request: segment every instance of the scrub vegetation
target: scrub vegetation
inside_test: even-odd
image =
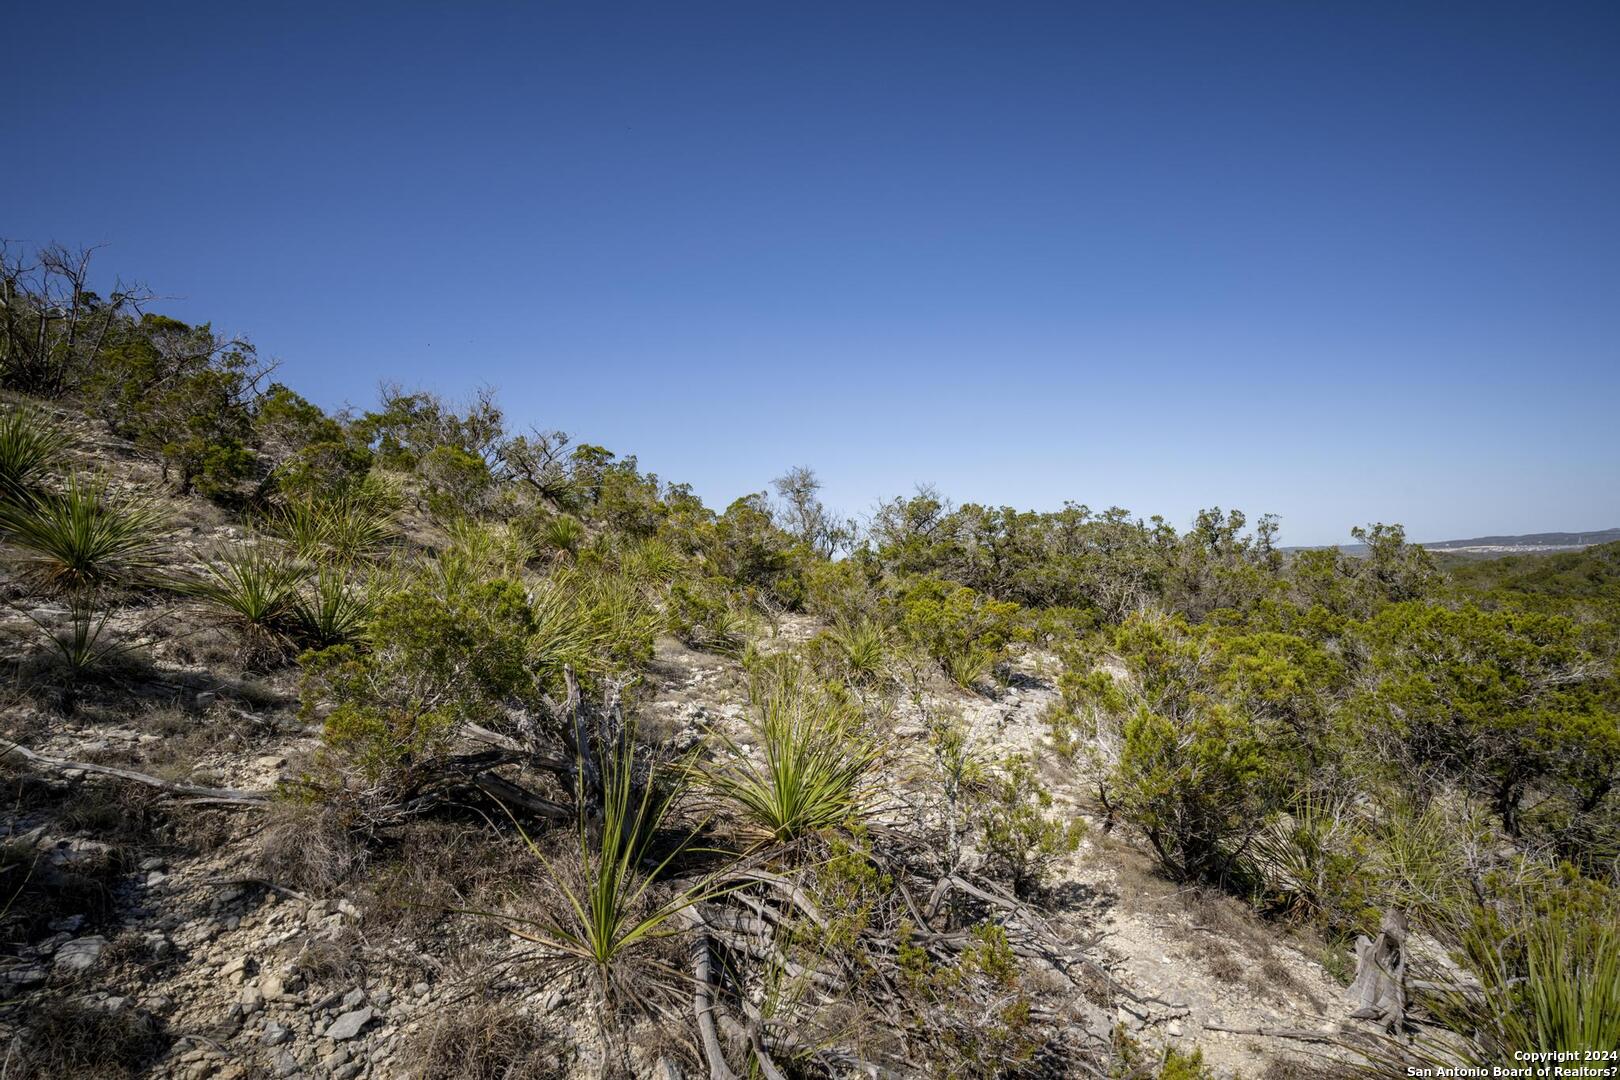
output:
[[[406,952],[436,933],[498,933],[500,983],[578,1014],[562,1031],[493,999],[424,1020],[415,1035],[432,1075],[652,1075],[655,1067],[708,1076],[1213,1076],[1200,1049],[1118,1023],[1133,996],[1076,921],[1059,871],[1129,844],[1150,855],[1160,879],[1212,905],[1238,905],[1278,939],[1308,937],[1350,976],[1354,943],[1401,914],[1409,963],[1399,1015],[1364,1023],[1337,1009],[1332,1068],[1511,1064],[1514,1051],[1620,1051],[1620,667],[1620,546],[1442,569],[1395,524],[1353,528],[1366,554],[1279,549],[1276,520],[1212,507],[1188,526],[1073,503],[1051,513],[957,504],[929,489],[885,501],[862,523],[837,519],[802,466],[718,511],[625,454],[550,431],[514,432],[490,391],[463,402],[387,386],[369,411],[330,414],[278,382],[250,344],[146,311],[139,290],[92,294],[69,252],[6,259],[0,284],[0,523],[16,678],[6,700],[12,837],[65,812],[48,792],[66,781],[163,807],[164,850],[204,850],[235,835],[263,848],[252,879],[297,896],[369,895]],[[189,1051],[169,1023],[92,1004],[55,976],[11,981],[0,1009],[23,1075],[144,1075]],[[0,888],[6,972],[32,970],[57,887],[92,888],[19,842],[6,846]],[[639,718],[673,649],[736,680],[735,708],[699,702],[685,726]],[[65,752],[84,724],[152,714],[153,702],[180,703],[120,777]],[[1055,687],[1035,744],[993,745],[954,716],[1043,679]],[[308,753],[268,782],[209,783],[244,753],[243,726],[309,740]],[[339,936],[299,957],[310,977],[353,970],[360,944]],[[404,856],[428,829],[459,830],[456,856]],[[161,961],[132,947],[126,962],[161,987]],[[64,1034],[88,1025],[101,1033],[93,1053]],[[224,819],[214,841],[179,821]]]

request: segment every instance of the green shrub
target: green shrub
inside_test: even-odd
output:
[[[428,775],[464,722],[503,727],[508,704],[526,705],[538,712],[546,686],[530,665],[530,649],[537,622],[526,592],[513,581],[497,581],[445,589],[425,575],[379,602],[366,636],[375,646],[368,651],[347,644],[304,655],[304,706],[308,715],[324,700],[334,703],[325,723],[325,742],[358,777],[392,795],[407,793]],[[550,657],[552,663],[566,663],[574,654],[567,655]],[[567,628],[559,628],[553,639],[566,636]],[[583,648],[583,634],[571,639]]]
[[[922,1005],[916,1020],[928,1026],[926,1043],[942,1047],[941,1056],[930,1063],[929,1075],[961,1080],[1038,1074],[1033,1068],[1052,1035],[1036,1018],[1034,993],[1004,928],[992,923],[979,923],[970,929],[971,944],[958,955],[954,963],[933,963],[925,950],[901,940],[901,970],[913,999]]]
[[[1387,606],[1362,631],[1369,653],[1362,690],[1351,704],[1356,734],[1380,756],[1393,763],[1392,777],[1434,774],[1459,781],[1469,790],[1489,799],[1510,835],[1521,831],[1521,806],[1531,790],[1546,789],[1567,806],[1589,812],[1598,808],[1620,780],[1620,727],[1614,723],[1612,708],[1620,689],[1614,664],[1594,657],[1583,646],[1581,629],[1568,619],[1531,613],[1483,610],[1471,605],[1455,610],[1419,602]]]
[[[1012,755],[988,775],[975,803],[981,843],[989,868],[1009,881],[1016,895],[1027,897],[1044,887],[1051,863],[1061,856],[1076,851],[1084,834],[1084,823],[1076,817],[1066,820],[1052,813],[1053,797],[1038,781],[1032,760],[1026,755]]]
[[[253,427],[259,453],[267,470],[259,494],[275,493],[291,501],[326,499],[352,490],[366,480],[374,457],[340,418],[335,418],[283,385],[274,382],[256,403]]]
[[[1295,802],[1290,812],[1272,819],[1256,833],[1247,854],[1262,909],[1313,920],[1338,940],[1375,931],[1380,916],[1377,881],[1371,871],[1373,840],[1347,800],[1312,794]]]
[[[1109,1075],[1112,1080],[1215,1080],[1216,1074],[1204,1061],[1201,1050],[1194,1048],[1190,1053],[1168,1045],[1156,1050],[1146,1047],[1120,1027],[1114,1030],[1114,1056]]]
[[[1125,724],[1119,762],[1108,779],[1110,797],[1120,816],[1144,832],[1165,867],[1179,880],[1226,880],[1249,843],[1281,805],[1281,780],[1273,750],[1250,720],[1225,705],[1212,704],[1186,716],[1160,715],[1142,709]]]
[[[445,526],[450,542],[433,563],[432,569],[440,578],[446,590],[462,588],[494,579],[517,579],[521,577],[536,553],[531,541],[521,530],[505,524],[479,522],[468,519],[458,519]]]
[[[881,622],[884,593],[881,564],[862,548],[840,561],[812,561],[804,569],[805,608],[829,623],[837,625],[856,625]]]
[[[99,357],[91,391],[110,425],[142,449],[159,455],[166,480],[175,480],[181,492],[220,498],[234,495],[242,482],[258,474],[260,466],[255,448],[254,415],[259,382],[265,372],[251,344],[218,336],[208,325],[192,326],[154,313],[126,325]]]
[[[675,636],[691,647],[722,655],[734,656],[740,654],[747,640],[749,621],[746,615],[736,607],[723,582],[711,580],[697,583],[676,582],[669,594],[668,617],[671,629]]]
[[[904,639],[937,662],[960,686],[969,687],[1005,658],[1005,650],[1018,628],[1020,610],[1016,604],[987,599],[968,587],[931,579],[919,579],[908,584],[900,596],[899,632]]]
[[[1090,710],[1118,741],[1117,758],[1107,771],[1106,788],[1113,812],[1144,831],[1164,866],[1179,880],[1229,880],[1251,841],[1284,805],[1302,759],[1299,740],[1292,728],[1260,709],[1225,682],[1226,660],[1218,646],[1228,630],[1190,626],[1178,617],[1132,616],[1113,632],[1108,643],[1127,672],[1118,681],[1103,671],[1073,672],[1062,682],[1066,701]]]
[[[713,523],[699,528],[695,541],[703,555],[709,575],[732,587],[761,589],[788,609],[800,608],[804,599],[803,577],[795,553],[798,546],[793,538],[775,525],[768,503],[762,493],[735,500]]]

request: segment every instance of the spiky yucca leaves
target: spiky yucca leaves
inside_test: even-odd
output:
[[[828,631],[827,635],[834,648],[849,681],[855,685],[868,686],[877,682],[882,677],[888,658],[889,646],[887,630],[880,624],[867,619],[858,622],[841,624]]]
[[[577,553],[586,538],[585,526],[576,518],[570,515],[563,514],[549,518],[541,524],[538,530],[537,539],[542,548],[559,555],[571,557]]]
[[[1269,910],[1316,920],[1336,937],[1348,937],[1357,932],[1374,932],[1380,914],[1372,891],[1376,879],[1367,872],[1371,842],[1367,828],[1349,799],[1335,793],[1310,791],[1291,801],[1289,811],[1269,821],[1255,834],[1245,858],[1254,881],[1256,903]]]
[[[6,541],[24,551],[23,569],[47,589],[100,590],[116,585],[137,583],[156,569],[162,548],[161,533],[165,518],[156,506],[139,498],[114,494],[103,479],[91,479],[76,473],[70,476],[61,490],[25,496],[19,500],[0,503],[0,532]]]
[[[285,650],[299,601],[299,588],[309,575],[309,569],[268,544],[239,544],[227,549],[204,564],[203,574],[180,582],[177,589],[199,603],[224,615],[239,635],[244,660],[266,660]]]
[[[532,544],[519,530],[503,524],[488,524],[461,518],[445,527],[451,541],[432,564],[447,591],[468,587],[479,582],[502,578],[519,579],[536,553]]]
[[[614,676],[628,671],[651,658],[654,640],[662,621],[657,607],[634,582],[624,576],[599,569],[564,567],[529,585],[525,592],[532,619],[527,645],[527,665],[540,685],[555,686],[566,667],[581,676]]]
[[[1491,994],[1505,1004],[1512,1001],[1514,1009],[1498,1008],[1498,1042],[1504,1050],[1528,1048],[1538,1051],[1602,1051],[1608,1054],[1620,1052],[1620,912],[1612,904],[1605,916],[1575,920],[1551,918],[1536,922],[1525,937],[1527,975],[1519,987],[1506,980],[1490,989]]]
[[[298,638],[310,647],[322,648],[353,643],[363,636],[375,605],[376,583],[356,579],[339,567],[322,567],[296,596],[291,609],[292,624]]]
[[[973,690],[991,673],[996,656],[989,650],[971,646],[965,646],[948,654],[944,664],[947,674],[958,687],[965,690]]]
[[[1607,1060],[1620,1051],[1620,899],[1611,888],[1580,876],[1571,866],[1553,868],[1522,862],[1489,875],[1489,904],[1461,891],[1427,928],[1454,946],[1453,956],[1466,974],[1447,968],[1418,992],[1423,1008],[1446,1032],[1441,1035],[1379,1042],[1367,1055],[1374,1063],[1391,1071],[1414,1065],[1430,1069],[1483,1068],[1524,1062],[1520,1054],[1569,1055],[1561,1060],[1576,1063]],[[1536,1060],[1559,1061],[1555,1055]]]
[[[749,729],[763,761],[726,735],[720,760],[706,772],[710,790],[735,804],[750,825],[764,840],[783,844],[859,822],[867,813],[866,784],[881,756],[881,748],[863,733],[858,712],[811,683],[798,665],[783,664],[758,676],[753,691],[755,715]]]
[[[647,993],[659,983],[678,988],[683,974],[664,970],[643,948],[654,940],[680,932],[675,920],[686,909],[730,891],[712,875],[658,897],[653,894],[668,868],[694,838],[693,829],[676,838],[661,857],[655,849],[660,834],[670,824],[672,807],[687,785],[688,770],[639,761],[632,733],[627,732],[617,747],[604,753],[600,762],[602,797],[599,816],[593,815],[582,797],[567,866],[546,856],[525,832],[524,838],[547,871],[560,899],[546,914],[531,918],[494,915],[516,934],[541,946],[550,960],[581,970],[592,981],[609,1016],[628,1003],[648,1000]]]
[[[50,467],[71,443],[70,437],[46,416],[31,407],[17,406],[6,411],[0,418],[0,499],[13,502],[31,493],[46,469]]]
[[[91,675],[133,648],[105,631],[113,611],[99,595],[89,590],[76,590],[68,593],[68,620],[65,627],[57,628],[28,611],[23,612],[36,625],[49,647],[51,659],[69,676],[76,679]]]
[[[651,538],[636,543],[623,552],[619,559],[620,571],[629,579],[647,587],[656,588],[667,585],[678,577],[683,567],[681,557],[669,543],[656,538]]]
[[[266,519],[270,530],[286,539],[292,551],[301,558],[351,563],[379,556],[395,538],[395,508],[393,496],[381,483],[369,478],[358,486],[331,497],[294,499],[276,510]]]

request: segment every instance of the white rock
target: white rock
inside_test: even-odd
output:
[[[108,943],[107,938],[98,935],[76,939],[62,944],[56,951],[54,964],[57,968],[72,972],[86,971],[98,962]]]
[[[373,1019],[374,1009],[367,1007],[345,1013],[332,1022],[324,1032],[324,1036],[335,1041],[346,1041],[353,1038]]]

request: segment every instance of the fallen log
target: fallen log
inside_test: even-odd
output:
[[[1211,1022],[1205,1022],[1201,1025],[1205,1030],[1234,1034],[1290,1039],[1305,1041],[1338,1044],[1344,1042],[1341,1033],[1308,1029],[1297,1029],[1262,1027],[1233,1027]]]
[[[694,970],[693,1006],[699,1028],[704,1056],[708,1064],[710,1080],[739,1080],[725,1060],[718,1036],[714,1019],[715,1005],[712,991],[711,942],[707,935],[694,936],[692,947]]]
[[[268,805],[272,792],[208,787],[166,781],[151,775],[116,767],[56,758],[41,754],[15,743],[9,743],[0,752],[0,756],[16,755],[31,764],[58,771],[74,770],[112,777],[145,785],[174,795],[197,799],[217,804],[245,807],[256,807]]]

